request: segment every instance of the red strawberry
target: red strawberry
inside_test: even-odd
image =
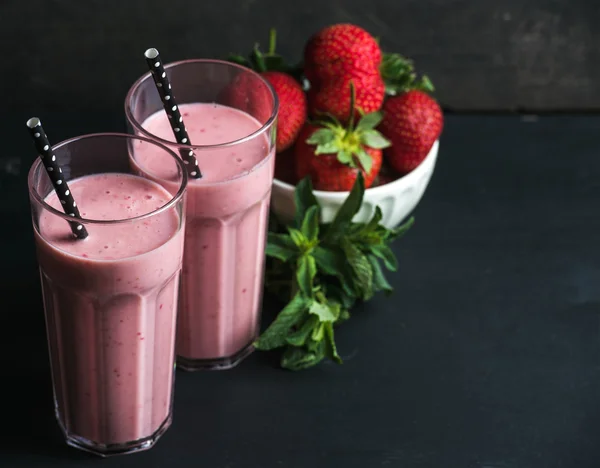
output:
[[[294,148],[293,146],[281,153],[279,153],[275,161],[275,178],[281,181],[294,185],[296,181],[296,176],[294,156]]]
[[[307,106],[306,95],[298,82],[291,76],[282,72],[272,71],[262,72],[262,76],[270,82],[274,89],[279,99],[279,111],[277,125],[276,151],[279,153],[290,147],[295,141],[306,120],[307,114]]]
[[[415,169],[428,154],[433,144],[440,135],[443,128],[443,113],[437,102],[430,95],[418,90],[411,90],[401,95],[387,99],[383,107],[384,118],[379,128],[384,135],[391,141],[392,146],[386,150],[385,155],[388,162],[398,172],[405,174]]]
[[[376,40],[365,30],[353,24],[342,23],[329,26],[312,36],[305,47],[304,60],[304,67],[307,78],[315,85],[320,81],[329,81],[334,78],[345,77],[355,77],[362,73],[371,74],[378,71],[382,57],[381,50]]]
[[[343,23],[326,27],[310,39],[305,48],[304,61],[304,71],[311,84],[309,95],[309,114],[314,116],[320,113],[328,113],[345,122],[349,119],[350,99],[350,84],[353,83],[356,93],[356,108],[368,113],[380,110],[385,94],[385,85],[379,70],[382,58],[382,52],[376,40],[365,30],[355,25]]]
[[[307,141],[315,131],[319,129],[319,127],[307,123],[301,130],[294,148],[295,170],[297,181],[299,181],[310,175],[310,163],[312,159],[312,155],[310,153],[313,149],[307,142]]]
[[[317,157],[313,161],[310,174],[313,185],[316,190],[331,191],[350,191],[355,183],[359,169],[342,163],[337,159],[337,155],[333,154],[325,154]],[[369,188],[372,184],[382,164],[382,150],[365,147],[365,151],[371,159],[372,163],[371,169],[368,173],[363,169],[361,169],[365,183],[365,188]]]
[[[365,180],[365,187],[370,187],[381,168],[382,162],[382,149],[390,145],[375,128],[381,120],[381,114],[377,113],[366,114],[355,127],[352,120],[346,128],[333,119],[321,123],[317,126],[307,124],[301,132],[295,147],[296,174],[299,180],[307,176],[311,178],[314,188],[318,190],[335,191],[348,191],[352,189],[359,170],[363,173]]]
[[[385,95],[385,85],[380,75],[376,73],[352,78],[342,78],[339,80],[327,82],[321,86],[311,87],[308,94],[310,114],[315,116],[321,113],[328,113],[345,123],[350,118],[350,105],[351,85],[355,86],[356,100],[355,109],[359,109],[364,113],[369,113],[377,111],[381,108]]]
[[[396,180],[398,177],[393,174],[389,172],[384,173],[384,171],[382,170],[376,180],[375,183],[376,186],[381,186],[392,182]]]

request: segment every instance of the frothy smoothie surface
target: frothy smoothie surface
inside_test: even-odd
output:
[[[239,140],[251,135],[261,128],[261,124],[247,113],[230,107],[212,103],[192,103],[179,106],[191,142],[195,146],[221,145]],[[240,146],[199,148],[194,151],[203,175],[202,180],[190,179],[190,183],[222,182],[238,177],[250,171],[269,155],[268,142],[266,138],[254,138]],[[159,148],[138,140],[135,147],[139,150],[140,164],[147,170],[163,178],[173,178],[176,169],[174,165],[165,166],[164,152]],[[168,141],[176,142],[165,111],[161,110],[147,118],[142,125],[144,129],[153,135]]]
[[[55,215],[43,211],[40,220],[40,231],[45,240],[57,248],[74,255],[92,259],[111,260],[130,257],[151,251],[167,242],[177,231],[179,221],[172,209],[140,221],[115,225],[86,225],[90,235],[84,240],[75,239],[67,222]],[[161,186],[141,177],[125,174],[96,174],[69,181],[69,187],[84,219],[99,220],[123,220],[147,214],[163,206],[171,199],[171,195]],[[62,212],[60,201],[53,191],[44,201],[51,206]]]

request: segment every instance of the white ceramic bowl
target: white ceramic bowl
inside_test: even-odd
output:
[[[381,223],[388,228],[396,227],[413,211],[422,197],[433,173],[438,153],[439,140],[433,144],[429,153],[420,165],[410,173],[392,182],[377,187],[366,189],[362,207],[354,218],[354,222],[367,222],[373,215],[377,205],[381,208],[383,216]],[[293,219],[295,210],[294,199],[294,186],[278,179],[274,179],[272,190],[271,206],[275,214],[284,222],[288,222]],[[322,217],[321,221],[325,223],[331,222],[348,195],[348,192],[314,191],[315,196],[321,207]]]

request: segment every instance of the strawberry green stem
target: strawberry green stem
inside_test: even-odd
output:
[[[356,97],[355,94],[355,88],[353,83],[351,80],[350,85],[350,116],[348,125],[348,129],[350,132],[354,130],[354,114]]]
[[[268,54],[270,55],[274,55],[275,54],[276,46],[276,30],[275,28],[271,28],[269,34],[269,50]]]
[[[385,82],[387,95],[395,95],[413,90],[420,90],[432,94],[435,90],[433,85],[427,76],[423,75],[419,78],[415,70],[413,61],[399,54],[391,53],[384,53],[382,62],[380,68],[381,75]]]
[[[267,67],[263,55],[260,51],[259,45],[255,44],[254,48],[250,56],[250,60],[253,69],[261,73],[267,70]]]

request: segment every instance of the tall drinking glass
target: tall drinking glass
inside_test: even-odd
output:
[[[37,158],[30,169],[28,181],[35,241],[41,277],[54,391],[56,417],[69,445],[104,456],[127,453],[150,448],[171,424],[175,357],[174,351],[178,292],[183,253],[185,218],[184,196],[188,176],[179,157],[164,146],[146,139],[120,134],[93,134],[79,137],[57,144],[53,149],[83,219],[77,220],[84,225],[90,235],[82,241],[73,236],[68,222],[76,219],[64,214],[41,160]],[[133,147],[141,142],[154,148],[156,154],[172,172],[169,181],[151,178],[139,171],[131,156]]]
[[[278,101],[270,85],[258,74],[246,68],[226,62],[210,60],[188,60],[164,66],[192,145],[178,145],[150,73],[145,74],[130,89],[125,102],[125,110],[130,133],[150,137],[176,151],[194,151],[203,178],[190,180],[188,188],[187,222],[176,348],[178,367],[188,370],[229,368],[235,365],[251,352],[253,342],[258,335],[262,295],[266,238],[271,188],[274,173],[275,129]],[[136,146],[135,154],[141,166],[150,172],[167,178],[165,170],[154,157],[154,149],[144,144]]]

